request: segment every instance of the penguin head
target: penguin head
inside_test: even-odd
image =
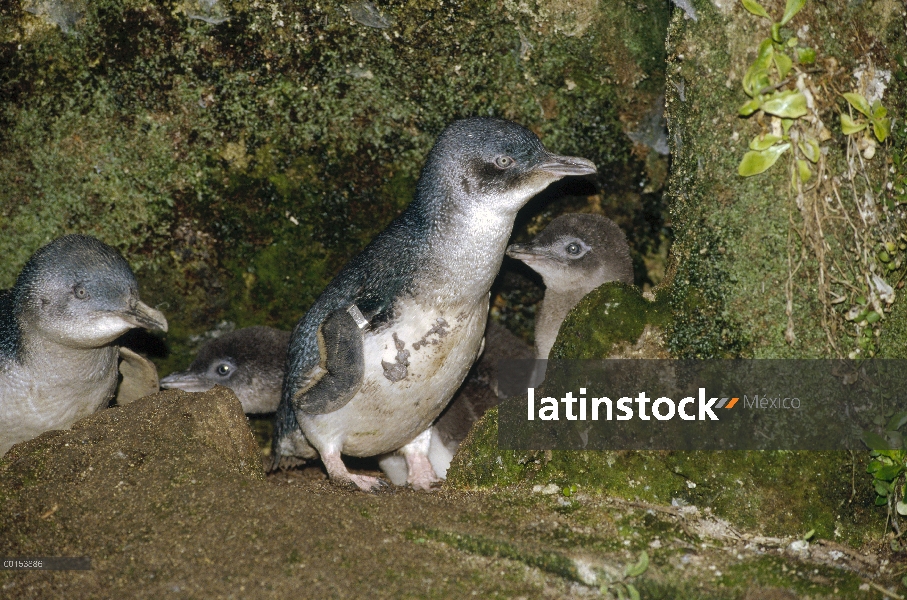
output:
[[[455,121],[444,130],[431,150],[417,188],[417,195],[431,197],[443,190],[445,197],[465,206],[514,214],[533,196],[553,182],[570,175],[586,175],[596,173],[596,168],[592,162],[582,158],[555,155],[546,150],[537,136],[529,130],[510,121],[494,118],[475,117]]]
[[[163,389],[179,389],[190,392],[204,392],[218,384],[236,390],[237,387],[241,387],[245,379],[242,374],[243,368],[229,355],[204,356],[206,347],[187,370],[173,373],[161,379],[160,384]]]
[[[243,380],[248,379],[249,357],[241,356],[243,347],[242,340],[243,336],[238,336],[243,330],[232,332],[212,340],[205,344],[187,370],[173,373],[160,380],[161,387],[165,389],[179,389],[190,392],[201,392],[209,390],[217,384],[234,389],[243,384]]]
[[[94,348],[106,345],[130,329],[138,327],[163,331],[167,331],[167,321],[161,313],[140,301],[136,279],[125,259],[114,249],[94,238],[80,235],[66,235],[39,249],[29,260],[21,272],[13,289],[18,320],[22,329],[62,345],[77,348]]]
[[[210,341],[203,346],[187,370],[170,374],[159,381],[162,388],[198,392],[206,391],[217,384],[233,389],[242,401],[244,388],[254,385],[252,379],[271,380],[279,387],[282,379],[290,333],[266,327],[250,327],[227,333]]]
[[[621,229],[611,220],[598,214],[565,214],[555,219],[528,244],[513,244],[508,247],[507,255],[522,261],[541,275],[548,289],[559,292],[582,290],[586,293],[608,281],[633,282],[632,263],[626,238]]]

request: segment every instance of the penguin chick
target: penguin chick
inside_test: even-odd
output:
[[[179,389],[190,392],[204,392],[219,384],[232,389],[240,401],[245,413],[271,413],[276,411],[280,398],[290,333],[267,327],[258,326],[245,328],[222,335],[210,341],[201,348],[197,356],[187,370],[170,374],[161,380],[161,387],[167,389]]]
[[[528,244],[513,244],[508,247],[507,255],[522,261],[542,276],[546,288],[544,297],[536,317],[535,338],[537,359],[547,359],[562,323],[570,311],[586,294],[610,280],[633,284],[633,272],[629,249],[624,233],[613,221],[600,215],[575,213],[563,215],[555,219]]]
[[[340,454],[365,457],[399,450],[406,459],[409,485],[426,490],[438,479],[428,458],[432,424],[459,387],[479,353],[489,307],[489,290],[500,266],[517,211],[533,196],[563,176],[594,174],[595,166],[585,159],[553,155],[544,148],[534,133],[509,121],[490,118],[470,118],[454,122],[443,131],[428,156],[410,206],[341,271],[297,325],[291,338],[281,402],[275,418],[274,458],[278,466],[283,457],[321,457],[332,482],[351,483],[368,492],[382,483],[374,477],[349,474]]]
[[[13,288],[0,295],[0,454],[5,453],[13,444],[30,439],[47,430],[68,428],[73,422],[106,406],[114,394],[118,377],[118,348],[111,342],[133,327],[167,331],[167,321],[161,313],[140,301],[136,279],[128,264],[116,250],[94,238],[80,235],[66,235],[41,248],[27,261]]]

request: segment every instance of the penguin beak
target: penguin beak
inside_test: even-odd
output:
[[[123,312],[123,316],[126,321],[136,327],[144,328],[149,330],[166,332],[168,328],[167,320],[161,312],[152,308],[140,301],[137,301],[135,306]]]
[[[506,254],[512,258],[520,260],[528,263],[534,260],[547,257],[549,254],[542,249],[535,248],[530,244],[512,244],[506,249]]]
[[[164,389],[178,389],[189,392],[203,392],[209,390],[212,386],[210,382],[204,381],[195,375],[187,371],[183,371],[170,374],[160,380],[160,386]]]
[[[597,171],[595,164],[585,158],[554,155],[549,155],[548,160],[535,168],[560,177],[567,176],[577,176],[595,174]]]

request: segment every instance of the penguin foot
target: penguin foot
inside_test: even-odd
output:
[[[388,482],[380,478],[370,476],[351,474],[349,474],[349,480],[342,483],[349,483],[354,485],[360,490],[366,492],[377,492],[389,486]],[[332,481],[336,481],[332,477]]]
[[[419,490],[430,491],[434,485],[438,484],[441,480],[436,474],[428,457],[426,454],[407,454],[406,459],[408,471],[407,481],[414,490]]]
[[[429,458],[433,427],[424,431],[398,451],[405,457],[407,468],[407,482],[414,490],[430,490],[434,484],[440,481]]]
[[[339,452],[323,453],[321,457],[331,482],[342,486],[352,484],[362,491],[367,492],[375,492],[389,485],[385,480],[376,477],[352,474],[347,470]]]

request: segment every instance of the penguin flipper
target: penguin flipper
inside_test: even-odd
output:
[[[127,348],[120,346],[119,351],[120,362],[118,367],[121,378],[115,396],[117,405],[122,406],[142,397],[153,394],[159,391],[159,380],[156,366],[150,360]]]
[[[309,415],[330,413],[340,409],[354,396],[361,386],[364,372],[364,360],[362,328],[365,321],[357,307],[353,305],[348,308],[336,310],[328,315],[318,329],[317,338],[320,359],[319,364],[305,376],[305,380],[293,396],[292,401],[294,408],[298,411]]]

